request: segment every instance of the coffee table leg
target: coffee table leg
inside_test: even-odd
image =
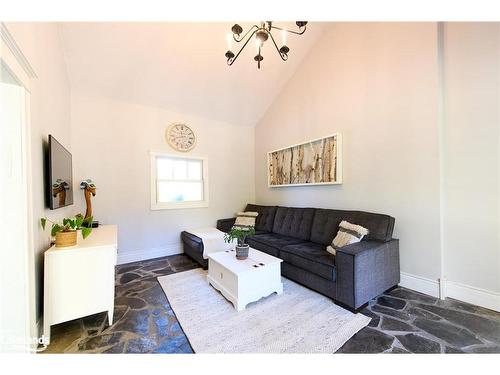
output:
[[[235,309],[239,312],[245,310],[246,304],[240,303],[242,302],[238,302],[234,304]]]
[[[276,293],[279,295],[283,294],[283,284],[279,284],[281,285],[276,289]]]

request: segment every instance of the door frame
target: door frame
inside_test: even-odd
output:
[[[26,331],[29,336],[25,340],[31,346],[26,348],[26,352],[34,352],[38,345],[38,339],[40,331],[40,326],[36,319],[35,263],[34,246],[33,208],[31,152],[31,118],[30,99],[32,82],[36,75],[28,60],[21,50],[3,22],[0,22],[0,61],[11,73],[18,81],[19,85],[24,88],[24,109],[25,115],[21,125],[22,163],[22,176],[23,184],[22,188],[25,192],[25,202],[26,212],[19,212],[20,215],[27,215],[26,226],[26,233],[27,237],[25,242],[26,246],[26,282],[28,294]]]

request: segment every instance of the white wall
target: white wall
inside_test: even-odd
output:
[[[319,41],[260,122],[256,125],[256,199],[258,203],[363,210],[390,214],[396,218],[395,237],[400,237],[401,271],[437,280],[440,273],[439,236],[439,175],[437,129],[437,69],[436,24],[428,23],[341,23],[333,25]],[[342,132],[344,143],[344,184],[336,186],[267,188],[266,152],[271,150],[334,133]]]
[[[217,218],[232,217],[236,211],[243,209],[245,204],[254,200],[254,127],[240,127],[208,119],[158,108],[74,93],[72,97],[72,140],[74,156],[74,172],[77,180],[91,178],[97,183],[97,194],[93,199],[94,218],[100,222],[117,224],[119,233],[119,261],[124,262],[161,256],[181,252],[180,232],[185,229],[215,225]],[[150,149],[175,153],[167,144],[164,137],[166,127],[173,122],[185,122],[192,127],[197,136],[197,146],[188,155],[208,156],[210,201],[208,208],[151,211],[150,206]],[[84,212],[83,194],[76,191],[76,202]]]
[[[438,25],[434,23],[350,23],[333,25],[320,40],[256,127],[256,203],[355,209],[386,213],[396,217],[395,236],[400,239],[402,282],[433,295],[439,295],[439,279],[445,276],[444,295],[500,310],[499,207],[499,51],[499,23],[445,23],[443,45],[438,44]],[[334,133],[344,133],[344,183],[340,186],[267,188],[266,151]],[[441,81],[440,66],[444,73]]]
[[[451,281],[499,293],[500,289],[499,206],[499,103],[500,31],[498,23],[446,23],[444,30],[444,85],[445,89],[444,160],[444,220],[445,277]]]
[[[60,38],[58,25],[54,23],[5,23],[8,29],[38,76],[31,81],[31,121],[32,161],[33,220],[34,236],[36,299],[36,320],[42,316],[43,276],[43,252],[48,248],[50,241],[48,232],[43,232],[39,224],[39,218],[45,216],[56,220],[73,213],[74,208],[70,206],[55,211],[51,211],[45,208],[44,175],[43,163],[44,149],[48,139],[48,134],[52,134],[66,147],[71,151],[70,120],[70,90]]]

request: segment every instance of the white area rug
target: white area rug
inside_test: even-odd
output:
[[[369,323],[370,318],[358,313],[354,314],[334,304],[332,300],[282,277],[285,292],[279,296],[275,294],[248,305],[245,310],[238,313],[228,301],[206,282],[206,271],[197,269],[189,271],[158,277],[160,283],[176,316],[196,353],[334,353],[350,338]]]

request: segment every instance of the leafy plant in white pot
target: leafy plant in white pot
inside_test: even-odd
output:
[[[254,226],[244,227],[245,228],[235,226],[224,235],[225,242],[230,243],[236,239],[237,243],[235,248],[236,252],[236,259],[243,260],[247,258],[249,253],[249,246],[246,242],[246,238],[255,235],[255,230]]]

